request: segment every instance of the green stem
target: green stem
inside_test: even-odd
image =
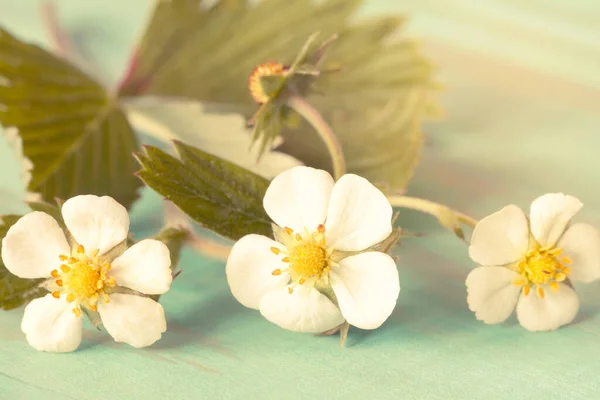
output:
[[[346,173],[346,166],[342,148],[335,134],[331,128],[316,109],[300,96],[292,95],[287,101],[287,105],[298,113],[308,122],[309,122],[322,139],[331,157],[332,161],[334,175],[336,180]]]
[[[460,238],[464,239],[464,237],[460,224],[464,224],[473,228],[475,227],[478,221],[470,216],[454,210],[446,206],[427,200],[413,197],[403,196],[397,196],[392,195],[387,196],[389,201],[392,206],[411,209],[432,215],[437,218],[442,225],[454,231]]]

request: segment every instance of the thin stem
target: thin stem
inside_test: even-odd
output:
[[[308,122],[312,125],[323,141],[332,159],[333,170],[336,180],[346,173],[346,166],[342,148],[335,134],[331,128],[316,109],[300,96],[292,95],[287,101],[287,105],[297,112]]]
[[[123,91],[127,89],[132,89],[128,87],[132,85],[137,66],[138,60],[138,52],[137,48],[130,57],[124,74],[117,84],[116,89],[119,94]],[[135,87],[136,93],[127,93],[131,95],[139,94],[142,88],[140,87]],[[142,84],[137,86],[143,86]]]
[[[388,199],[391,205],[396,207],[407,208],[429,214],[437,218],[442,225],[452,230],[462,239],[464,238],[460,224],[464,224],[473,228],[475,227],[478,221],[475,219],[463,213],[453,210],[446,206],[427,200],[413,197],[403,196],[399,196],[389,195]]]

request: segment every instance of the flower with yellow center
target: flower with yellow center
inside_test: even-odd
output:
[[[474,229],[469,250],[470,257],[482,266],[474,269],[468,276],[466,282],[468,294],[467,299],[470,308],[478,319],[490,324],[503,322],[510,316],[515,308],[520,325],[531,331],[553,330],[572,321],[579,310],[579,301],[570,280],[588,282],[600,278],[600,233],[592,226],[582,223],[570,225],[571,218],[582,208],[582,203],[574,197],[558,193],[542,195],[532,202],[529,220],[517,206],[510,205],[480,221]]]
[[[259,310],[266,319],[286,329],[303,332],[323,332],[338,326],[346,320],[349,324],[365,329],[376,329],[387,319],[395,307],[400,288],[398,274],[394,260],[387,254],[369,249],[387,238],[392,231],[392,208],[384,195],[365,179],[352,174],[345,175],[336,183],[328,172],[307,167],[295,167],[284,172],[273,179],[265,195],[263,203],[265,210],[274,222],[274,235],[276,240],[253,234],[245,236],[233,246],[226,265],[227,279],[233,294],[244,306]]]
[[[166,322],[162,306],[148,297],[119,293],[118,288],[126,288],[144,294],[162,294],[168,290],[172,281],[169,250],[162,242],[150,239],[142,240],[125,250],[129,226],[129,219],[126,209],[110,197],[83,195],[67,200],[62,207],[62,216],[67,229],[66,234],[54,218],[44,212],[33,212],[22,217],[8,231],[2,242],[2,259],[9,272],[23,278],[48,278],[43,285],[52,292],[42,298],[34,300],[26,307],[22,323],[22,328],[30,344],[38,350],[56,352],[66,352],[76,350],[81,340],[81,311],[98,312],[105,329],[117,341],[124,342],[136,347],[145,347],[157,341],[166,329]]]

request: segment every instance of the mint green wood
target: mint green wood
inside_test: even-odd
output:
[[[283,331],[262,319],[258,313],[241,307],[228,292],[222,262],[207,260],[187,250],[182,260],[183,274],[163,299],[170,329],[154,347],[140,351],[111,341],[110,337],[87,326],[81,348],[76,353],[60,355],[38,353],[28,346],[19,328],[22,309],[0,314],[0,400],[40,399],[352,399],[593,399],[600,398],[600,283],[578,287],[583,307],[574,324],[552,333],[528,333],[512,319],[505,325],[488,326],[476,321],[465,302],[464,279],[472,266],[464,245],[429,218],[407,211],[400,218],[405,229],[425,233],[427,237],[406,239],[397,251],[402,288],[396,312],[378,332],[351,330],[346,350],[339,347],[336,338],[319,338]],[[600,225],[600,197],[597,187],[600,176],[600,73],[600,7],[595,0],[465,1],[424,0],[408,2],[368,1],[367,14],[394,10],[411,12],[410,32],[423,38],[425,49],[438,61],[446,88],[442,98],[447,111],[447,119],[427,125],[429,139],[419,171],[409,189],[411,194],[441,201],[480,218],[511,202],[527,208],[533,197],[551,191],[564,191],[580,197],[586,205],[579,218]],[[116,81],[131,42],[142,25],[150,1],[102,1],[60,0],[63,22],[71,29],[85,29],[88,49]],[[0,22],[22,36],[44,43],[34,0],[0,1]],[[153,233],[161,199],[147,192],[133,213],[133,229],[139,237]],[[3,189],[18,193],[17,166],[0,147],[2,212],[21,208]]]

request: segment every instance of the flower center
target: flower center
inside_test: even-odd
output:
[[[287,264],[286,268],[278,268],[272,271],[272,275],[280,275],[284,272],[289,273],[292,283],[288,288],[289,294],[293,293],[294,287],[307,283],[313,286],[319,281],[323,279],[327,279],[329,268],[332,262],[329,258],[330,253],[325,246],[325,229],[324,225],[319,225],[317,231],[311,234],[308,230],[304,237],[299,233],[295,232],[289,227],[284,228],[284,232],[280,240],[286,247],[286,249],[281,249],[277,247],[272,247],[271,251],[278,256],[281,252],[285,255],[281,260]]]
[[[523,286],[524,295],[528,295],[532,286],[536,286],[536,292],[539,298],[544,298],[544,290],[541,286],[547,284],[553,291],[558,291],[560,287],[558,282],[562,282],[567,278],[571,272],[570,268],[565,265],[572,262],[569,257],[560,257],[562,253],[562,249],[556,248],[540,248],[538,247],[528,251],[524,258],[517,263],[516,270],[522,278],[512,282],[518,286]]]
[[[321,246],[311,242],[310,242],[300,244],[293,248],[290,254],[290,266],[297,275],[308,278],[320,275],[327,266],[326,250]]]
[[[98,289],[98,283],[100,283],[100,270],[93,265],[94,264],[78,262],[72,268],[66,275],[64,279],[64,285],[69,288],[70,288],[72,293],[79,297],[85,298],[90,297],[96,293]]]
[[[53,297],[59,299],[62,294],[66,294],[66,301],[69,303],[76,302],[73,311],[77,316],[81,316],[81,311],[80,306],[84,306],[92,310],[96,311],[99,297],[102,296],[105,303],[110,301],[108,296],[104,291],[105,288],[115,286],[115,278],[106,276],[111,268],[109,263],[100,261],[97,256],[98,250],[91,251],[91,256],[87,255],[83,246],[79,245],[76,250],[71,256],[61,255],[58,257],[63,263],[60,268],[51,272],[52,277],[56,278],[55,283],[58,289],[52,292]]]

